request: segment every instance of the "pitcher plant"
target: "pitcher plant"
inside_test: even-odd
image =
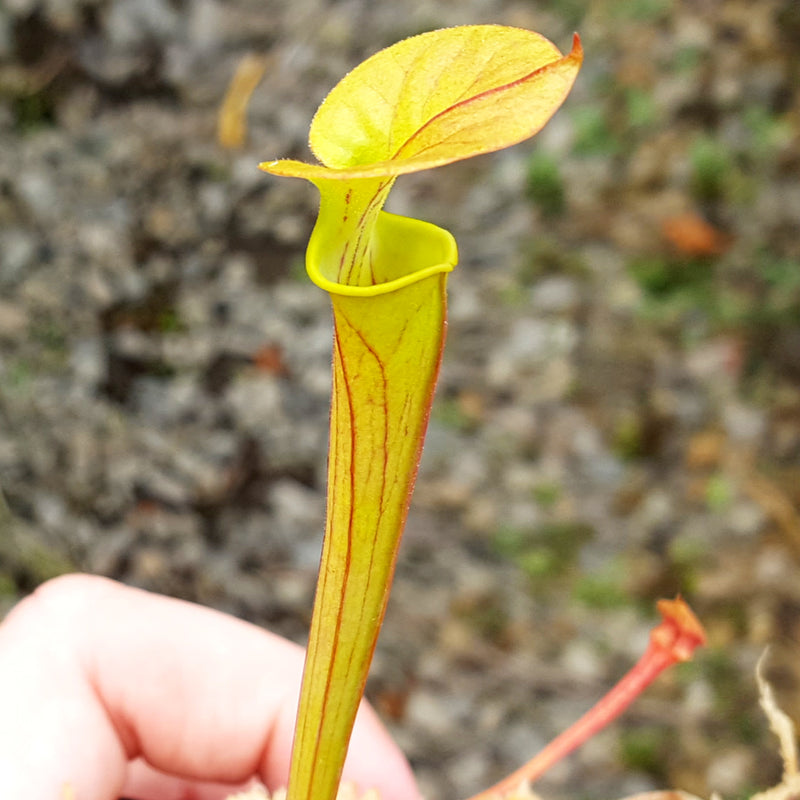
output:
[[[537,32],[495,25],[471,25],[423,33],[378,52],[349,73],[329,94],[313,117],[309,143],[320,164],[281,159],[259,165],[273,175],[305,178],[320,190],[320,210],[306,253],[306,269],[312,281],[330,294],[334,314],[333,361],[326,528],[296,728],[288,789],[289,800],[331,800],[336,794],[350,736],[385,610],[421,453],[443,349],[446,325],[446,281],[458,258],[452,234],[432,224],[387,213],[382,208],[396,177],[498,150],[527,139],[541,129],[566,98],[580,69],[583,53],[577,34],[566,56]]]

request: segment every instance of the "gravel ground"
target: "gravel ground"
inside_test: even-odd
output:
[[[643,650],[657,597],[683,593],[707,625],[711,644],[695,663],[664,678],[617,724],[549,774],[538,787],[544,797],[609,798],[667,785],[739,798],[780,778],[780,759],[756,704],[753,667],[764,646],[773,644],[771,676],[785,708],[800,720],[800,9],[796,0],[553,0],[549,2],[305,0],[6,0],[0,8],[0,483],[20,525],[0,541],[0,612],[50,576],[78,568],[220,608],[302,641],[307,630],[322,529],[330,362],[329,302],[302,274],[302,253],[316,213],[316,196],[304,183],[265,177],[255,165],[273,157],[307,157],[307,124],[320,100],[348,69],[379,48],[421,30],[463,23],[496,22],[537,29],[565,50],[576,28],[586,47],[585,65],[568,103],[534,143],[397,182],[389,208],[447,226],[458,238],[462,262],[450,280],[450,328],[445,360],[394,592],[368,692],[410,757],[428,798],[466,797],[511,771],[590,705]],[[216,142],[217,114],[232,73],[248,52],[266,56],[266,72],[250,102],[248,142],[231,151]]]

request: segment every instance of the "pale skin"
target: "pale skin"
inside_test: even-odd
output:
[[[128,587],[103,578],[71,574],[51,581],[17,605],[0,625],[0,797],[33,800],[61,800],[70,789],[77,800],[220,800],[256,778],[272,789],[285,785],[302,667],[303,650],[280,637],[216,611]],[[364,703],[357,719],[344,776],[363,790],[377,787],[383,800],[418,800],[419,796],[409,766],[371,709]]]

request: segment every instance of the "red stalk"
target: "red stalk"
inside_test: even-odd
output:
[[[644,654],[625,676],[593,707],[572,725],[553,740],[526,764],[492,787],[474,796],[470,800],[495,800],[506,797],[524,784],[532,784],[551,767],[617,718],[662,671],[675,663],[689,660],[695,648],[705,644],[706,637],[704,629],[687,604],[680,597],[673,600],[660,600],[657,606],[663,620],[651,631],[649,644]]]

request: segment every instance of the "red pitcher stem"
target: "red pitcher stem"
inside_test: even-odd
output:
[[[649,644],[644,654],[634,666],[598,703],[566,730],[554,739],[525,765],[492,787],[474,796],[471,800],[497,800],[516,790],[523,784],[532,784],[550,768],[619,716],[664,669],[678,662],[689,660],[695,648],[704,644],[707,638],[701,624],[684,601],[678,598],[674,600],[660,600],[657,605],[663,621],[651,631]]]

